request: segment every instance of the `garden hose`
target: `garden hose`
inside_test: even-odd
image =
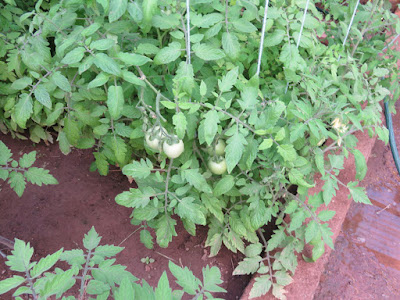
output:
[[[399,154],[398,152],[394,134],[392,119],[391,114],[389,110],[389,102],[385,100],[384,104],[386,123],[387,127],[389,131],[389,142],[392,154],[397,170],[400,176],[400,161]]]

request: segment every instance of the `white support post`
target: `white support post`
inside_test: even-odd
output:
[[[311,1],[307,0],[303,15],[301,26],[297,42],[296,46],[298,50],[301,41],[302,33],[304,26],[307,13],[309,4],[309,2]],[[287,93],[289,85],[289,83],[288,81],[286,87],[285,91],[285,95]]]
[[[191,59],[190,46],[191,48],[190,41],[190,0],[186,0],[186,19],[187,23],[186,27],[187,33],[187,63],[190,64],[191,64]]]
[[[342,45],[344,47],[346,42],[352,25],[357,11],[358,6],[360,2],[360,0],[357,0],[357,2],[353,12],[352,17],[349,24],[346,34],[345,38]],[[340,54],[337,60],[338,61],[339,61],[341,57]]]
[[[269,0],[266,0],[265,3],[264,15],[262,29],[260,45],[258,59],[256,75],[259,76],[261,66],[261,62],[262,56],[265,33],[266,23],[268,10]]]

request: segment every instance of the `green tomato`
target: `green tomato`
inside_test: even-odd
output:
[[[216,175],[221,175],[225,173],[227,169],[226,163],[225,159],[220,160],[222,161],[217,162],[211,159],[211,160],[208,161],[208,166],[211,172]]]
[[[178,157],[183,153],[184,149],[184,144],[182,140],[179,140],[179,141],[172,144],[170,144],[166,141],[164,141],[163,146],[163,150],[166,155],[170,158],[173,159]]]
[[[219,139],[216,145],[215,146],[215,154],[221,156],[223,156],[225,153],[225,149],[226,145],[224,141],[220,139]]]
[[[148,146],[152,149],[156,151],[161,151],[161,145],[160,141],[158,137],[153,137],[153,140],[152,137],[149,133],[146,133],[145,138],[145,140]]]

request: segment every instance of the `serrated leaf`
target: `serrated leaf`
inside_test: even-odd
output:
[[[306,217],[303,210],[298,210],[298,211],[291,215],[291,220],[289,228],[289,231],[293,231],[299,228],[300,228],[304,221]]]
[[[12,250],[12,255],[7,256],[7,258],[6,265],[10,267],[10,270],[20,272],[24,272],[28,269],[30,265],[30,261],[34,251],[32,247],[30,247],[30,243],[25,243],[24,241],[17,239],[15,239],[14,246],[14,250]]]
[[[192,197],[186,197],[182,199],[181,199],[178,204],[175,210],[175,213],[179,215],[182,218],[186,218],[196,224],[205,225],[206,225],[206,220],[205,216],[202,211],[200,205],[193,202],[196,200]]]
[[[103,257],[112,257],[116,255],[122,251],[125,248],[112,245],[99,245],[95,250],[94,255],[97,255]]]
[[[126,277],[122,279],[120,286],[116,292],[114,293],[115,299],[116,300],[121,300],[132,299],[132,300],[136,299],[135,296],[135,292],[131,282],[129,279],[129,278]]]
[[[74,119],[65,118],[64,121],[64,128],[63,133],[64,131],[68,140],[71,145],[75,145],[77,144],[81,134],[78,125],[77,121],[73,120]]]
[[[97,53],[93,62],[99,68],[103,71],[110,74],[118,76],[120,75],[121,71],[120,67],[117,62],[116,62],[111,58],[107,55],[103,53]]]
[[[349,187],[349,185],[348,184],[348,188],[354,201],[356,202],[368,204],[372,204],[367,195],[364,188],[362,187]]]
[[[231,90],[234,84],[236,84],[238,75],[239,69],[240,68],[236,67],[235,68],[231,70],[224,76],[222,78],[219,82],[218,80],[218,86],[221,92],[226,92]]]
[[[153,244],[154,244],[152,235],[151,235],[149,231],[144,229],[145,230],[141,230],[140,235],[140,241],[144,244],[146,248],[151,249],[153,249]]]
[[[284,289],[284,285],[277,284],[273,284],[272,287],[272,293],[275,298],[283,300],[286,299],[285,292],[286,294],[286,290]]]
[[[238,59],[240,52],[240,44],[235,34],[230,32],[224,32],[222,35],[222,46],[224,50],[228,57],[235,61],[236,60]]]
[[[201,81],[200,86],[200,94],[203,98],[206,94],[207,92],[207,87],[205,83],[203,82],[205,81]]]
[[[9,178],[8,182],[10,185],[10,186],[19,197],[21,197],[22,196],[25,189],[26,184],[24,176],[21,173],[14,171],[9,174]]]
[[[334,246],[332,238],[333,234],[333,233],[329,227],[327,223],[323,223],[325,224],[321,224],[320,228],[321,234],[325,243],[332,249],[334,249]]]
[[[354,156],[355,160],[356,170],[356,179],[358,180],[362,180],[365,178],[367,171],[367,164],[364,156],[359,150],[355,149],[352,152]]]
[[[183,268],[180,267],[174,264],[173,262],[169,261],[169,268],[172,274],[175,276],[177,284],[182,287],[185,292],[190,295],[195,295],[197,290],[199,289],[200,282],[199,281],[187,267]]]
[[[115,201],[120,205],[127,207],[145,208],[145,206],[149,203],[150,199],[150,197],[154,197],[155,191],[150,187],[145,187],[144,189],[143,187],[143,192],[139,189],[130,189],[130,191],[126,191],[116,196]]]
[[[43,86],[39,85],[34,91],[34,93],[36,100],[40,102],[41,104],[50,109],[52,108],[52,104],[49,93],[47,91]]]
[[[284,286],[289,285],[293,280],[292,278],[287,272],[283,271],[277,271],[275,274],[275,278],[278,284]]]
[[[0,295],[6,293],[12,289],[17,287],[21,284],[25,282],[25,278],[20,276],[15,275],[11,277],[4,280],[0,281]]]
[[[196,55],[201,59],[206,61],[213,60],[217,60],[225,57],[225,56],[224,52],[220,49],[219,49],[207,44],[197,44],[193,46],[193,50]]]
[[[113,39],[99,39],[101,40],[97,40],[93,41],[90,45],[90,48],[96,50],[103,50],[101,51],[107,50],[114,46],[115,42]]]
[[[251,244],[245,248],[245,253],[246,257],[252,257],[259,256],[261,253],[263,249],[263,248],[262,244],[258,242],[259,243]]]
[[[123,90],[121,86],[112,86],[108,88],[107,106],[108,108],[111,116],[114,120],[119,118],[121,116],[123,109],[124,103],[124,99]]]
[[[268,241],[267,251],[271,251],[278,247],[281,243],[285,240],[286,236],[283,230],[275,230],[274,233]]]
[[[155,290],[155,299],[171,300],[173,299],[172,294],[172,290],[170,287],[166,271],[164,271],[161,276],[158,282],[158,284]]]
[[[303,177],[304,177],[304,174],[297,169],[291,169],[289,173],[289,179],[291,183],[296,185],[301,186],[308,188],[310,188],[314,186],[314,185],[309,184]]]
[[[330,220],[331,219],[332,219],[336,212],[334,211],[325,210],[321,211],[318,215],[318,217],[320,220],[325,222]]]
[[[226,293],[226,290],[217,285],[219,285],[223,283],[223,282],[221,278],[221,274],[220,269],[214,266],[210,268],[208,265],[206,267],[202,269],[203,277],[203,284],[204,290],[211,292],[219,292]]]
[[[258,150],[265,150],[270,148],[273,144],[273,140],[270,138],[268,139],[264,139],[262,143],[259,145]]]
[[[183,112],[179,112],[175,114],[174,115],[172,119],[172,120],[175,127],[175,131],[179,139],[183,139],[185,135],[187,125],[187,121],[185,116]]]
[[[54,266],[58,261],[63,252],[63,248],[56,252],[41,259],[40,260],[33,268],[30,273],[31,278],[35,278],[39,276]]]
[[[81,249],[74,249],[72,250],[64,251],[60,257],[60,260],[65,261],[72,266],[74,265],[78,265],[79,266],[83,265],[86,261],[83,250]]]
[[[83,47],[78,47],[74,49],[66,54],[65,56],[61,61],[62,64],[66,64],[68,65],[80,62],[84,56],[85,50],[85,48]]]
[[[238,132],[236,132],[232,137],[227,140],[227,146],[225,150],[225,156],[227,167],[228,173],[232,173],[231,172],[239,162],[242,156],[244,150],[244,146],[248,144],[246,140],[242,134]]]
[[[262,296],[267,294],[270,289],[272,285],[272,283],[269,275],[262,275],[264,276],[257,277],[256,276],[255,281],[252,288],[251,287],[250,295],[250,299]]]
[[[109,22],[111,23],[120,19],[125,12],[127,8],[128,2],[128,0],[110,0],[110,4],[109,5],[110,9],[108,15]]]
[[[26,180],[32,183],[41,186],[43,185],[41,184],[48,185],[58,184],[58,181],[52,176],[54,175],[49,174],[49,170],[43,169],[44,168],[30,167],[25,173]]]
[[[255,256],[257,257],[248,257],[244,258],[244,260],[240,262],[233,272],[233,275],[242,275],[251,274],[255,273],[259,269],[261,260],[263,259],[259,256]]]
[[[305,232],[305,241],[307,244],[311,242],[311,241],[317,234],[319,229],[318,226],[317,222],[313,220],[311,220],[307,225]]]
[[[215,186],[213,192],[214,196],[218,197],[226,193],[232,189],[234,187],[235,183],[235,179],[234,177],[230,175],[227,175],[223,177],[222,178]]]
[[[151,61],[151,59],[143,55],[142,55],[131,53],[118,52],[117,57],[127,65],[130,66],[141,66],[145,64],[150,61]]]
[[[171,42],[168,46],[163,48],[158,52],[154,58],[154,63],[157,65],[163,64],[167,64],[176,60],[181,54],[181,47],[180,43],[176,42]]]
[[[330,203],[333,197],[334,196],[336,195],[335,184],[335,183],[334,179],[330,178],[324,183],[323,189],[322,187],[323,195],[323,199],[326,206]]]
[[[21,78],[16,80],[12,83],[11,88],[15,90],[22,90],[26,88],[27,87],[32,84],[32,78],[28,77],[23,77]]]
[[[325,243],[320,239],[318,243],[314,244],[314,246],[312,252],[312,261],[315,261],[321,257],[325,252]]]
[[[71,87],[70,83],[67,78],[58,71],[56,72],[54,72],[51,78],[54,84],[56,85],[62,90],[66,92],[71,92]]]
[[[89,89],[101,86],[108,82],[109,78],[109,75],[105,74],[106,73],[101,72],[88,84],[87,89]]]
[[[176,223],[177,222],[168,215],[163,215],[157,222],[157,228],[156,232],[157,240],[156,238],[157,244],[161,247],[166,248],[171,241],[173,236],[177,236],[175,229]]]
[[[59,142],[59,147],[62,153],[65,155],[69,154],[71,150],[70,144],[66,135],[64,131],[62,131],[58,133],[57,141]]]
[[[99,152],[94,152],[93,154],[95,158],[95,163],[100,175],[106,176],[108,174],[109,170],[109,164],[104,154]]]
[[[84,247],[88,250],[92,250],[96,248],[98,246],[101,239],[101,238],[96,231],[94,227],[92,227],[88,233],[84,235],[83,243]]]
[[[12,156],[11,150],[1,141],[0,142],[0,165],[5,165]]]
[[[21,94],[17,103],[15,107],[14,116],[16,122],[21,128],[25,129],[27,120],[30,119],[31,115],[33,112],[33,105],[32,98],[27,94]]]
[[[278,145],[278,153],[282,156],[285,161],[289,161],[289,162],[293,161],[297,158],[297,154],[295,149],[294,149],[293,145],[289,144]]]
[[[152,19],[153,26],[159,28],[163,30],[177,28],[180,24],[180,15],[175,13],[167,15],[164,14],[162,15],[155,15]]]
[[[218,129],[218,125],[220,122],[219,117],[217,111],[213,110],[209,110],[205,115],[204,120],[204,137],[207,144],[210,146],[213,141]]]
[[[321,175],[325,175],[324,160],[324,156],[323,152],[320,148],[316,148],[318,149],[315,149],[315,162],[318,169],[321,174]]]
[[[286,32],[284,30],[278,29],[274,31],[274,32],[266,34],[266,36],[264,42],[264,47],[273,47],[279,44],[283,41]]]
[[[90,280],[86,288],[86,293],[90,295],[100,295],[109,290],[110,290],[110,286],[105,283],[101,282],[103,281],[94,280]]]
[[[133,162],[123,167],[122,171],[124,175],[130,176],[134,178],[144,179],[150,175],[152,170],[153,170],[153,166],[150,160],[149,159],[143,160],[145,159],[141,159],[140,162],[136,161]]]
[[[243,33],[251,33],[257,31],[257,29],[250,21],[243,19],[245,18],[239,18],[241,19],[234,20],[232,23],[236,30]]]
[[[195,187],[198,190],[207,193],[211,193],[212,191],[206,180],[203,175],[199,172],[199,169],[188,169],[183,171],[183,175],[188,183]]]

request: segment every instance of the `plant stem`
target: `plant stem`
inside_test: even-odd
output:
[[[30,289],[32,292],[33,299],[36,300],[38,299],[38,297],[33,285],[33,281],[29,273],[29,271],[27,267],[25,265],[25,272],[27,280],[29,284]]]
[[[33,86],[29,94],[28,93],[28,97],[32,97],[31,96],[35,90],[38,86],[43,80],[44,79],[64,66],[60,66],[51,71],[48,71],[44,76],[39,79],[37,83]]]
[[[259,76],[261,65],[262,54],[264,46],[265,30],[266,26],[267,14],[268,10],[269,0],[266,0],[265,2],[264,15],[262,27],[261,38],[259,50],[256,75]]]
[[[148,81],[145,74],[143,72],[140,67],[136,66],[138,67],[136,67],[140,75],[140,79],[144,81],[156,94],[160,94],[160,96],[164,98],[166,100],[170,102],[174,102],[165,96],[151,84],[152,83]]]
[[[80,290],[80,299],[83,300],[84,290],[85,282],[85,278],[89,269],[89,265],[91,257],[92,251],[93,250],[88,250],[88,252],[85,265],[82,276]]]
[[[257,228],[257,232],[261,238],[263,242],[265,248],[265,252],[267,257],[268,266],[269,268],[269,272],[271,283],[273,283],[272,264],[271,266],[270,254],[268,250],[267,249],[268,244],[265,238],[261,229],[260,227],[258,230]]]
[[[166,214],[167,212],[168,200],[169,184],[170,176],[174,158],[171,158],[169,164],[169,168],[168,166],[166,181],[165,186],[165,190],[164,195],[165,201],[164,210]]]

